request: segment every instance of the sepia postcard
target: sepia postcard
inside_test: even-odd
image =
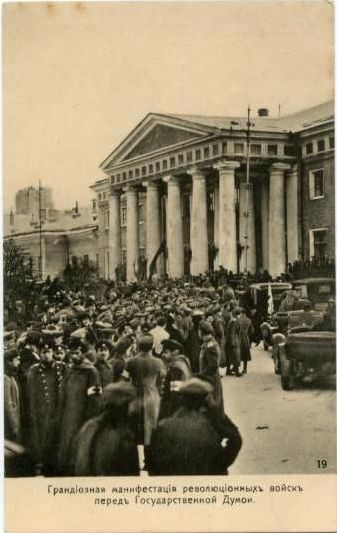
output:
[[[167,1],[55,2],[6,2],[2,4],[3,169],[3,382],[5,530],[9,533],[336,532],[336,373],[334,3],[327,1]]]

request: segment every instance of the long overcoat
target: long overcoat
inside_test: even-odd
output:
[[[239,366],[241,359],[241,348],[240,325],[238,319],[233,316],[229,322],[226,337],[226,349],[227,363],[227,367],[234,366]]]
[[[254,334],[254,330],[252,322],[250,318],[243,314],[242,314],[238,320],[240,325],[240,355],[241,361],[246,362],[251,360],[251,354],[250,347],[252,338]]]
[[[28,388],[30,420],[30,446],[31,452],[36,464],[40,464],[44,472],[52,474],[55,470],[57,462],[57,450],[56,446],[58,425],[60,410],[60,405],[65,368],[64,364],[58,364],[46,365],[43,363],[38,363],[30,368],[28,375]]]
[[[219,371],[219,367],[221,355],[221,350],[218,343],[213,336],[209,335],[206,341],[202,345],[200,351],[200,368],[199,373],[210,380],[213,386],[213,390],[212,394],[214,402],[220,414],[224,412],[223,393],[221,379]]]
[[[66,375],[64,382],[60,422],[60,438],[58,462],[58,468],[61,475],[73,475],[74,463],[75,441],[78,433],[84,423],[90,418],[99,414],[102,406],[101,401],[101,379],[97,370],[90,362],[85,360],[78,366],[71,367]]]
[[[139,442],[143,442],[145,446],[150,444],[152,433],[157,424],[159,414],[162,385],[165,374],[165,367],[163,361],[148,353],[141,352],[128,361],[123,376],[131,378],[132,383],[136,388],[137,392],[138,414],[138,423],[137,432]]]

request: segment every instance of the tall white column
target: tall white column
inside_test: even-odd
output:
[[[214,241],[215,247],[219,249],[219,184],[218,181],[215,185],[214,192]],[[219,267],[219,250],[214,261],[214,268],[216,271]]]
[[[135,268],[135,263],[139,254],[139,243],[138,220],[138,193],[133,187],[129,187],[126,189],[127,207],[127,226],[126,230],[127,252],[127,281],[136,281]]]
[[[271,168],[270,173],[269,202],[269,230],[268,247],[269,251],[268,268],[270,274],[274,277],[286,271],[286,249],[285,226],[285,171],[289,169],[289,165],[282,163],[274,163]]]
[[[183,276],[184,272],[184,260],[183,237],[182,219],[181,196],[180,185],[177,179],[173,176],[168,176],[163,179],[167,184],[168,191],[167,198],[166,229],[167,237],[168,259],[168,273],[171,278],[178,278]]]
[[[160,209],[159,184],[156,182],[146,182],[144,184],[147,190],[146,199],[146,244],[147,266],[147,270],[149,275],[149,268],[153,259],[159,248],[161,243],[161,232]],[[161,258],[158,258],[157,263],[157,275],[161,275],[160,268],[160,262]]]
[[[288,262],[292,263],[294,261],[298,259],[299,249],[298,222],[298,168],[296,164],[288,174],[286,180],[286,191],[287,213],[287,240]]]
[[[105,239],[105,219],[103,206],[99,205],[98,208],[98,237],[99,259],[99,273],[101,277],[105,278]]]
[[[208,244],[207,221],[207,208],[206,181],[205,172],[199,169],[195,168],[188,172],[192,175],[192,188],[193,186],[192,199],[191,228],[191,247],[192,251],[191,268],[191,274],[196,275],[204,273],[208,270]]]
[[[248,189],[246,183],[240,183],[240,243],[243,247],[243,248],[240,258],[240,271],[244,273],[246,269],[252,274],[256,272],[256,252],[255,229],[255,218],[253,194],[253,185],[250,183]],[[246,258],[246,254],[247,252],[247,261]],[[246,252],[246,246],[248,247]]]
[[[268,270],[268,261],[269,257],[268,250],[268,241],[269,219],[269,177],[264,177],[264,178],[261,184],[260,207],[261,209],[261,224],[262,246],[262,265],[264,270]]]
[[[108,239],[109,257],[109,277],[112,279],[116,279],[116,267],[120,264],[121,260],[121,240],[120,217],[120,191],[112,191],[109,198],[109,235]]]
[[[219,265],[233,272],[236,272],[237,266],[236,224],[235,205],[236,198],[235,183],[235,169],[241,165],[235,161],[221,161],[215,166],[219,172]]]

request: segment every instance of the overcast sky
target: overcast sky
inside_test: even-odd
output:
[[[329,2],[236,2],[145,3],[5,4],[3,15],[4,91],[4,206],[6,210],[14,204],[15,191],[23,187],[41,183],[53,188],[56,208],[72,207],[77,199],[82,205],[88,203],[92,195],[88,187],[103,175],[97,166],[148,112],[217,115],[245,115],[249,101],[254,114],[258,107],[269,107],[272,115],[277,115],[279,103],[283,115],[333,98],[332,65],[333,8]]]

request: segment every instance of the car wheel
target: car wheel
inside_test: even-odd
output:
[[[295,381],[293,376],[281,376],[281,383],[283,390],[289,391],[293,390],[295,385]]]

